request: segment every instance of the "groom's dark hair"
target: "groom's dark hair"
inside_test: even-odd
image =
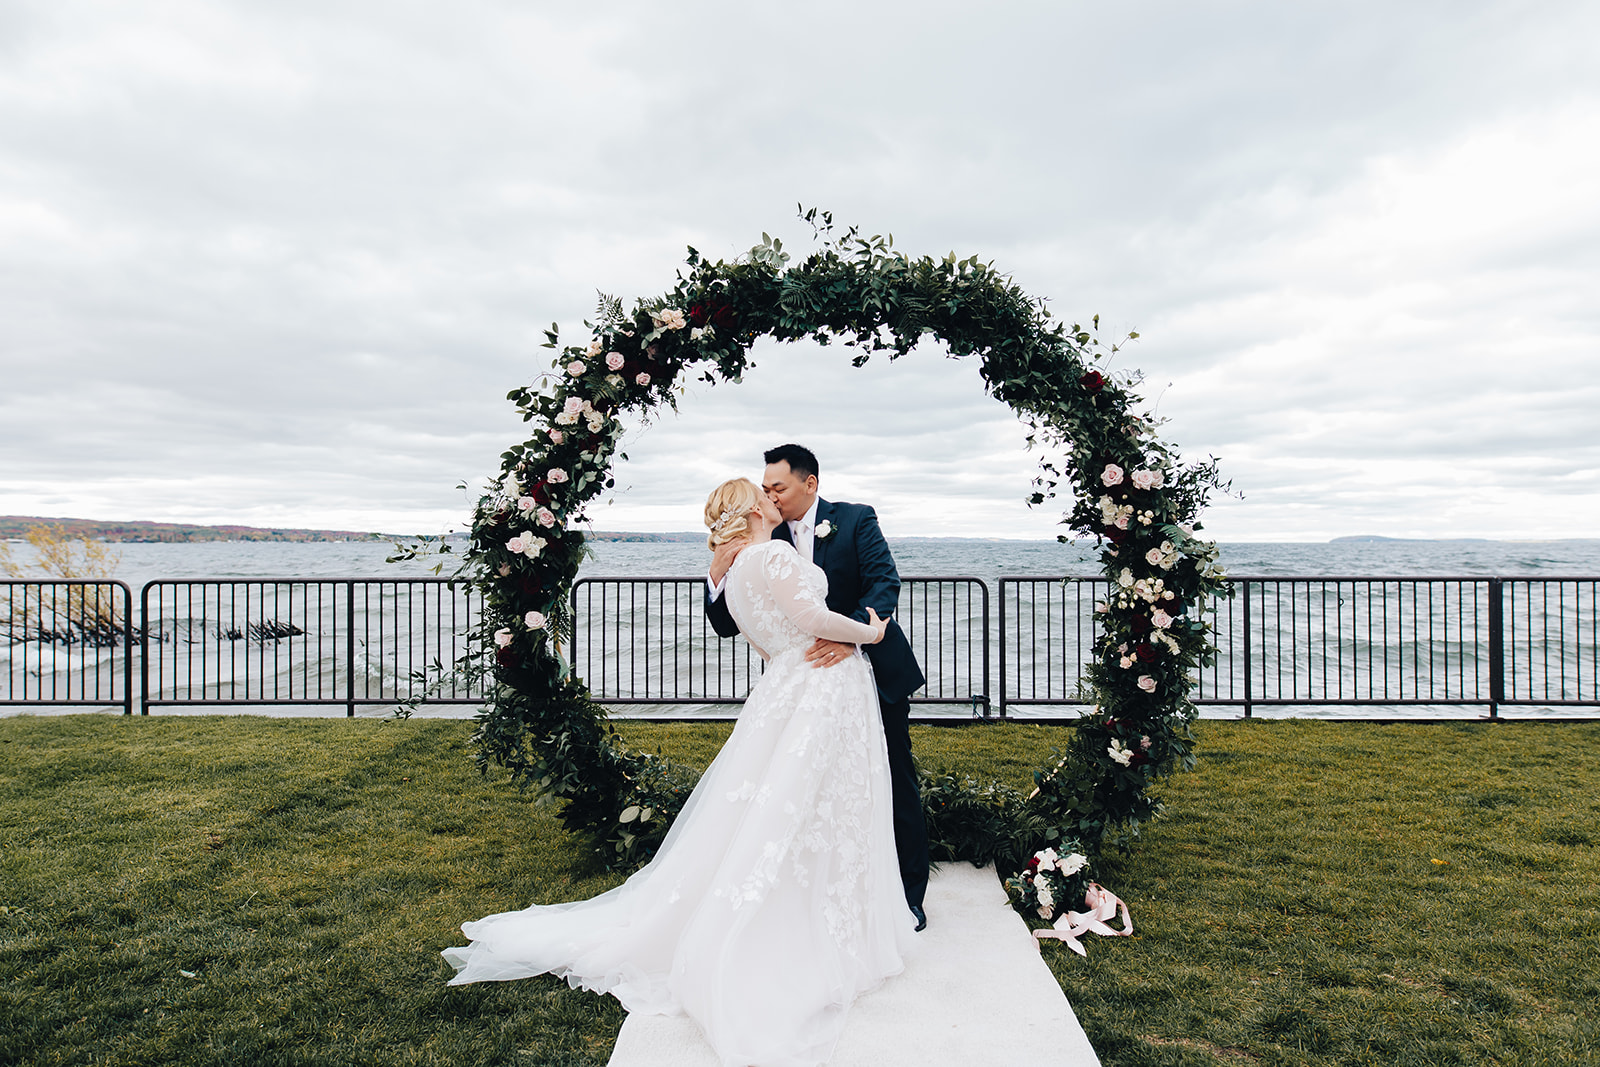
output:
[[[770,464],[785,462],[790,466],[791,470],[802,478],[819,475],[819,464],[814,454],[808,448],[792,443],[778,446],[764,452],[764,462]]]

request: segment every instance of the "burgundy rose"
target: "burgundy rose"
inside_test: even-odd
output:
[[[1157,661],[1158,655],[1154,647],[1148,643],[1142,643],[1135,648],[1135,657],[1142,663],[1151,663]]]
[[[1105,381],[1102,375],[1097,371],[1092,370],[1087,372],[1080,377],[1080,383],[1084,386],[1086,390],[1092,393],[1099,392],[1103,386]]]
[[[518,665],[518,660],[515,652],[510,646],[504,646],[497,649],[496,658],[499,666],[505,669],[515,669]]]
[[[705,304],[701,303],[695,303],[690,306],[689,313],[689,322],[692,327],[703,327],[708,320],[709,312]]]
[[[520,574],[517,579],[517,587],[522,594],[532,597],[543,591],[543,582],[541,577],[537,575]]]
[[[1134,634],[1141,635],[1148,634],[1153,628],[1153,624],[1149,617],[1143,614],[1136,614],[1131,621],[1131,628]]]
[[[724,304],[716,307],[711,316],[711,321],[714,326],[723,329],[732,329],[736,324],[737,318],[729,305]]]

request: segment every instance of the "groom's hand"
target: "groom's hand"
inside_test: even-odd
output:
[[[817,667],[830,667],[853,655],[856,649],[854,644],[838,642],[818,637],[806,654],[806,661]]]
[[[750,544],[749,540],[740,538],[723,543],[714,550],[709,574],[714,586],[719,586],[739,553]]]

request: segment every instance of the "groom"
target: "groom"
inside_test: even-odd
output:
[[[773,537],[787,541],[824,571],[828,581],[827,608],[865,622],[869,606],[888,619],[897,607],[900,582],[892,557],[871,506],[830,502],[818,497],[818,463],[813,453],[800,445],[786,444],[765,452],[763,487],[786,521],[773,530]],[[865,646],[878,689],[892,781],[896,849],[905,894],[919,931],[927,925],[923,902],[928,878],[929,856],[925,823],[908,729],[909,695],[926,682],[899,623],[891,621],[882,642]],[[749,542],[737,540],[719,546],[713,557],[706,596],[706,614],[717,634],[732,638],[739,632],[721,596],[723,580],[735,557]],[[805,658],[819,669],[831,666],[856,653],[856,646],[817,638]]]

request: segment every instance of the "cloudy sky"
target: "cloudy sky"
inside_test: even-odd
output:
[[[802,255],[811,245],[796,202],[821,206],[914,254],[980,254],[1071,322],[1099,314],[1108,335],[1139,330],[1118,364],[1145,370],[1147,394],[1186,455],[1217,454],[1244,497],[1214,507],[1208,525],[1223,540],[1317,540],[1344,534],[1529,538],[1597,536],[1600,506],[1600,5],[1589,3],[996,2],[706,3],[114,2],[0,0],[0,513],[435,532],[463,521],[464,494],[524,432],[503,394],[549,367],[539,332],[554,320],[575,341],[600,289],[630,299],[667,288],[687,246],[731,258],[771,231]],[[592,512],[599,529],[695,529],[703,490],[731,473],[757,473],[763,446],[800,439],[821,455],[825,495],[876,502],[890,534],[1053,536],[1060,511],[1023,506],[1033,465],[1013,416],[982,393],[975,367],[927,346],[903,360],[851,371],[846,350],[772,345],[742,386],[699,387],[630,440],[614,503]]]

